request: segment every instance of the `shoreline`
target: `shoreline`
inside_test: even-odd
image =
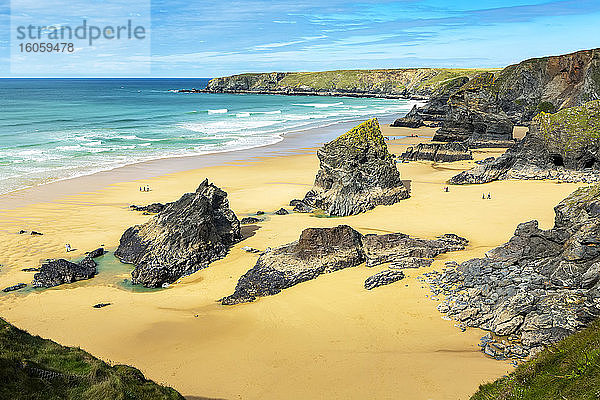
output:
[[[339,135],[339,131],[346,131],[363,119],[353,119],[334,122],[320,126],[294,130],[282,134],[277,142],[247,148],[218,151],[199,154],[166,156],[143,161],[136,161],[123,165],[41,183],[0,194],[0,210],[12,209],[22,205],[33,204],[40,201],[46,201],[65,195],[72,195],[82,191],[91,191],[124,181],[146,179],[150,179],[161,174],[172,173],[231,163],[250,162],[261,157],[271,157],[286,154],[298,154],[319,146]],[[389,125],[396,114],[386,114],[376,117],[390,122],[381,125]]]

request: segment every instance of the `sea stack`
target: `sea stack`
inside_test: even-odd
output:
[[[360,124],[331,142],[325,144],[317,153],[320,161],[320,169],[315,180],[314,187],[306,195],[303,201],[310,206],[324,211],[331,216],[345,216],[358,214],[374,208],[379,205],[391,205],[409,197],[409,193],[401,179],[393,158],[389,152],[380,128],[378,121],[374,118]]]
[[[131,227],[125,231],[120,240],[120,244],[115,254],[122,262],[134,264],[135,268],[132,272],[132,283],[141,284],[147,287],[159,287],[166,283],[171,283],[183,276],[190,274],[208,266],[211,262],[224,257],[232,245],[241,239],[240,222],[229,206],[226,192],[212,184],[206,179],[200,185],[195,192],[185,194],[177,201],[170,203],[161,211],[144,224]]]
[[[600,100],[595,100],[581,106],[564,109],[554,114],[542,112],[533,119],[528,133],[522,141],[515,145],[495,161],[478,166],[455,176],[448,182],[452,184],[462,184],[485,183],[497,180],[510,179],[554,179],[569,182],[595,182],[600,180]]]

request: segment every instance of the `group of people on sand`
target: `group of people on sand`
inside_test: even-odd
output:
[[[482,195],[482,199],[491,199],[492,197],[491,198],[491,193],[488,193],[486,198],[486,194],[484,192]]]
[[[142,186],[139,188],[140,192],[148,192],[150,191],[150,187],[147,185],[143,186]]]

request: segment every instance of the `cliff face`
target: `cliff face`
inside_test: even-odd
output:
[[[394,160],[388,150],[377,119],[372,119],[362,123],[319,149],[317,154],[320,161],[320,169],[316,177],[314,187],[306,195],[303,201],[310,206],[326,211],[329,215],[340,216],[355,215],[374,208],[378,205],[390,205],[409,197],[409,193],[401,179]]]
[[[207,92],[265,92],[287,94],[322,93],[381,95],[404,96],[416,95],[428,96],[437,90],[444,91],[445,85],[455,85],[457,79],[463,79],[480,74],[484,70],[466,69],[443,69],[418,68],[412,69],[354,70],[346,70],[315,72],[295,72],[251,73],[211,79],[206,88]]]
[[[563,55],[532,59],[505,68],[497,74],[493,90],[497,91],[499,107],[503,110],[516,122],[530,121],[540,111],[550,112],[561,109],[581,105],[588,101],[600,99],[600,49],[591,49]]]
[[[567,108],[554,114],[542,113],[535,117],[530,126],[530,130],[526,137],[493,162],[477,166],[471,170],[462,172],[451,179],[450,183],[459,184],[487,183],[495,180],[510,179],[557,179],[573,182],[594,182],[600,180],[600,107],[600,99],[578,107]]]

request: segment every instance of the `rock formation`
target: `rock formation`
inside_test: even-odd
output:
[[[554,179],[572,182],[594,182],[600,180],[600,101],[591,101],[582,106],[565,109],[554,114],[542,113],[535,117],[530,126],[530,130],[523,140],[511,148],[504,154],[493,161],[477,166],[473,169],[454,176],[449,182],[453,184],[487,183],[495,180],[510,179]]]
[[[441,254],[451,251],[456,251],[464,249],[468,243],[468,240],[454,234],[446,234],[439,237],[435,240],[430,240],[414,238],[402,233],[391,233],[393,234],[375,235],[364,235],[363,242],[367,267],[371,267],[389,262],[394,263],[416,259],[431,259]]]
[[[375,288],[397,282],[398,281],[404,279],[405,275],[402,271],[388,270],[384,270],[366,279],[364,283],[364,289],[371,290]]]
[[[418,108],[415,104],[412,109],[406,116],[397,119],[389,126],[395,127],[399,127],[418,128],[424,126],[425,124],[422,117],[417,112]]]
[[[436,133],[433,140],[447,142],[458,141],[470,143],[476,143],[480,141],[505,141],[512,140],[513,123],[497,104],[494,89],[495,77],[493,73],[484,73],[472,79],[451,95],[448,101],[449,109],[442,126]]]
[[[317,153],[320,160],[320,169],[316,177],[313,189],[307,193],[303,201],[309,206],[323,210],[333,216],[346,216],[361,213],[380,205],[391,205],[410,196],[400,177],[394,161],[388,150],[379,126],[377,119],[371,119],[360,124],[331,142],[325,144]]]
[[[39,272],[34,275],[32,286],[37,287],[52,287],[67,283],[71,283],[82,280],[90,279],[94,277],[97,273],[96,263],[89,257],[85,257],[80,263],[74,263],[63,259],[53,260],[41,265]]]
[[[225,256],[232,245],[241,239],[240,224],[234,213],[229,207],[226,192],[204,180],[194,193],[186,193],[178,200],[169,204],[160,212],[144,224],[131,227],[122,235],[119,246],[115,254],[122,262],[134,264],[135,268],[132,272],[132,283],[152,287],[159,287],[166,283],[171,283],[184,276],[206,267],[212,262]]]
[[[285,289],[323,274],[358,265],[366,261],[368,267],[388,262],[399,263],[428,265],[430,259],[442,253],[464,249],[468,241],[453,234],[446,234],[435,240],[416,239],[401,233],[382,235],[363,235],[346,225],[341,225],[333,228],[308,228],[303,231],[298,241],[273,249],[266,250],[259,258],[254,267],[240,278],[233,294],[221,299],[222,304],[229,305],[252,301],[261,296],[274,295]],[[369,289],[401,279],[401,271],[392,271],[372,278],[365,286]]]
[[[539,229],[537,221],[531,221],[519,225],[509,242],[488,252],[485,258],[473,259],[465,262],[456,268],[450,268],[441,273],[429,275],[430,283],[436,288],[434,293],[443,292],[447,299],[437,308],[463,324],[491,331],[496,335],[508,338],[510,342],[500,347],[483,344],[484,349],[496,356],[498,352],[507,357],[527,355],[529,351],[557,341],[578,330],[600,315],[600,184],[592,187],[579,189],[555,207],[555,223],[553,228],[546,231]]]
[[[233,294],[221,300],[223,305],[229,305],[252,301],[261,296],[275,295],[284,289],[305,281],[313,279],[322,274],[332,272],[340,269],[357,266],[365,261],[364,254],[362,249],[361,234],[345,224],[332,228],[308,228],[303,231],[298,241],[266,252],[258,260],[255,266],[240,278]]]
[[[462,160],[472,160],[473,158],[472,153],[466,145],[458,142],[452,142],[448,143],[421,143],[414,147],[408,147],[406,151],[400,155],[400,160],[417,161],[421,160],[425,161],[442,162],[450,162]]]

